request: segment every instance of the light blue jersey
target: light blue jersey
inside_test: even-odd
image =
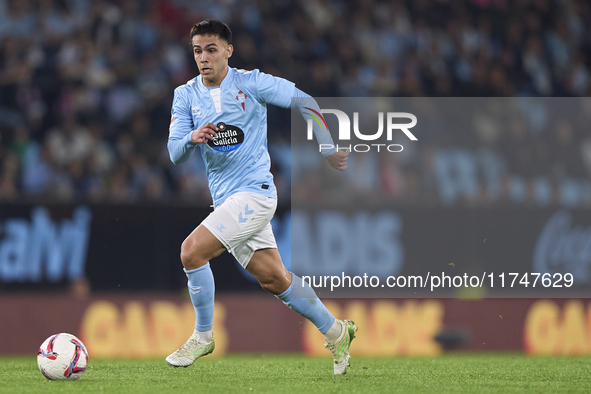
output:
[[[246,71],[228,67],[228,72],[219,87],[211,88],[204,86],[201,75],[175,89],[169,132],[168,147],[171,159],[176,165],[185,161],[191,156],[198,145],[207,170],[208,181],[214,204],[219,204],[233,194],[239,192],[253,192],[277,199],[277,194],[270,168],[270,159],[267,147],[267,103],[290,109],[292,97],[297,97],[295,85],[287,80],[263,73],[258,70]],[[218,137],[206,144],[196,144],[191,141],[192,131],[208,123],[212,123],[219,128]]]

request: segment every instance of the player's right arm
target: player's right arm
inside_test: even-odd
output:
[[[211,122],[194,129],[193,121],[189,111],[190,106],[185,93],[180,86],[175,90],[173,104],[171,112],[171,121],[169,131],[168,148],[171,161],[176,165],[180,164],[190,158],[198,143],[205,143],[209,140],[211,140],[217,136],[217,127]]]
[[[167,145],[171,161],[176,165],[180,164],[190,158],[198,144],[192,140],[192,132],[194,128],[193,121],[189,111],[191,107],[186,92],[182,86],[175,89],[173,103],[171,111],[171,120],[169,130],[169,136]]]

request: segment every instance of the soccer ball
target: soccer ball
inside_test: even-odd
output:
[[[39,349],[37,359],[39,368],[41,372],[47,379],[54,380],[73,380],[77,379],[83,374],[86,369],[88,361],[88,354],[85,346],[76,336],[65,333],[59,333],[51,336],[44,341]]]

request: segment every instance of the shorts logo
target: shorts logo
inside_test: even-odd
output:
[[[217,228],[220,232],[224,232],[223,231],[226,227],[222,224],[220,224]]]
[[[244,139],[244,133],[238,126],[228,125],[222,122],[221,122],[216,125],[219,130],[217,133],[217,137],[212,140],[208,141],[208,145],[213,149],[222,152],[227,152],[235,150],[243,143]]]
[[[244,209],[244,216],[247,216],[252,214],[253,212],[254,214],[254,210],[250,210],[248,209],[248,205],[247,203]],[[249,219],[244,217],[243,216],[242,212],[241,211],[238,217],[239,223],[243,223],[247,221]]]

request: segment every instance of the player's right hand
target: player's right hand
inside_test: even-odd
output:
[[[210,140],[213,140],[217,135],[218,128],[212,123],[208,123],[192,131],[191,139],[193,143],[206,143]]]

